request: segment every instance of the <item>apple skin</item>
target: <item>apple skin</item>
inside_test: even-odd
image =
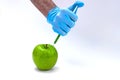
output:
[[[51,70],[49,69],[53,68],[57,61],[58,57],[58,53],[56,49],[53,45],[49,44],[40,44],[36,46],[33,51],[32,58],[33,56],[33,61],[38,69],[41,70]]]

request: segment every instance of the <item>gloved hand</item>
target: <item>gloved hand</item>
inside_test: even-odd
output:
[[[76,6],[81,7],[85,4],[84,3],[80,1],[76,1],[74,4],[67,9],[61,9],[58,7],[56,7],[52,9],[48,12],[47,21],[54,27],[52,27],[54,32],[55,32],[63,36],[64,36],[69,32],[72,27],[74,27],[76,20],[77,22],[78,16],[73,12]]]

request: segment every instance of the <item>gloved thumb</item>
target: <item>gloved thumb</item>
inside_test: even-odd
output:
[[[84,6],[84,3],[78,0],[73,4],[73,5],[68,8],[69,10],[74,11],[74,10],[76,7],[77,6],[79,8]]]

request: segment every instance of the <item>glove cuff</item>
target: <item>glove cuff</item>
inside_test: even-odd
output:
[[[54,8],[53,8],[48,12],[47,19],[48,23],[51,23],[51,25],[55,17],[60,10],[60,8],[56,7]]]

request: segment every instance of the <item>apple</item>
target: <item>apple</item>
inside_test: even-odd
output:
[[[56,49],[53,45],[49,44],[40,44],[36,46],[33,51],[32,56],[33,57],[33,61],[38,69],[41,70],[49,70],[53,68],[57,61],[58,57],[58,53]]]

